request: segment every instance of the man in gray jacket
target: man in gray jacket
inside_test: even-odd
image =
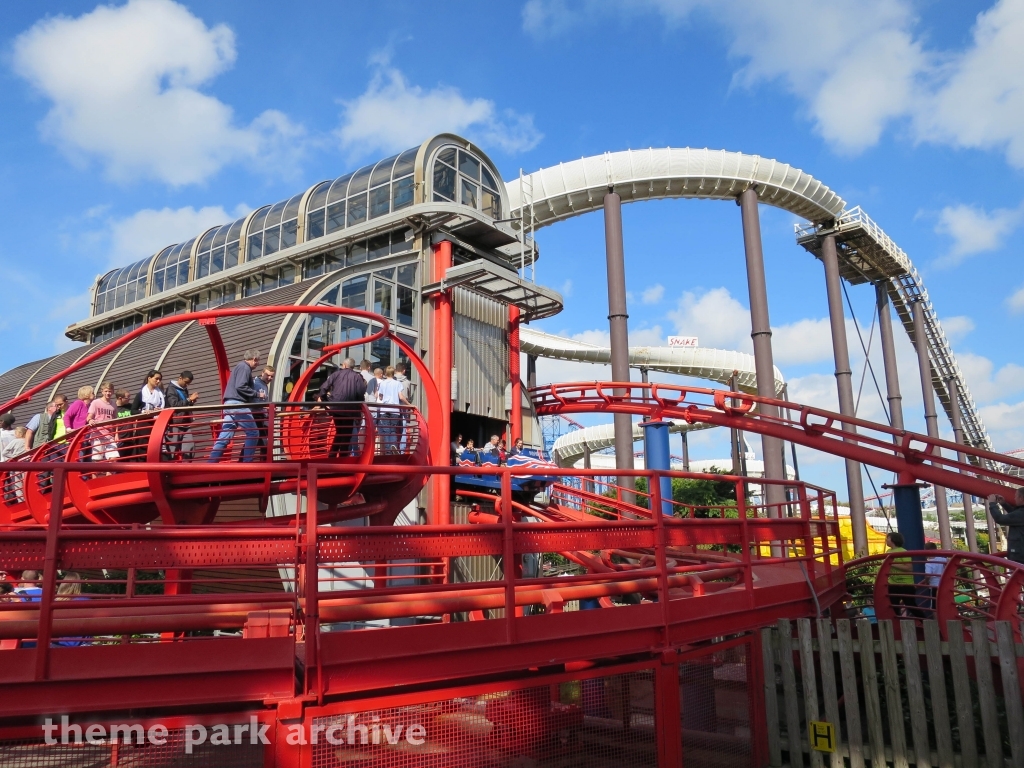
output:
[[[1024,488],[1017,488],[1014,495],[1014,503],[1008,503],[1003,496],[994,494],[987,497],[989,511],[996,524],[1008,526],[1007,534],[1008,544],[1007,559],[1015,562],[1024,564]]]
[[[241,428],[245,435],[241,458],[241,462],[252,462],[259,443],[260,433],[250,407],[244,407],[254,402],[256,397],[252,371],[258,366],[261,355],[260,350],[247,350],[244,354],[244,360],[236,365],[232,371],[224,390],[223,401],[225,406],[223,425],[210,453],[210,461],[219,462],[236,429]]]

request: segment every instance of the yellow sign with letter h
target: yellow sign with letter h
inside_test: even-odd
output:
[[[833,724],[829,722],[809,722],[809,742],[812,750],[829,753],[834,753],[836,749],[835,728]]]

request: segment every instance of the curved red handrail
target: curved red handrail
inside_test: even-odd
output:
[[[785,401],[717,389],[661,384],[656,385],[659,390],[681,392],[684,397],[676,406],[652,402],[649,393],[654,385],[632,382],[576,382],[549,385],[531,390],[538,416],[590,412],[615,412],[646,416],[657,414],[666,418],[680,418],[690,423],[700,422],[773,436],[814,449],[895,472],[907,481],[919,480],[978,496],[1006,493],[1007,487],[1024,486],[1024,478],[984,465],[988,461],[994,466],[1006,465],[1024,470],[1024,460],[916,433],[895,430],[889,426]],[[781,416],[765,416],[755,404],[774,405]],[[605,392],[614,388],[627,389],[632,396],[610,397]],[[808,421],[815,416],[825,420],[819,424]],[[909,447],[911,443],[923,445],[924,451]],[[727,401],[736,398],[742,405],[732,406]],[[961,462],[956,454],[964,454],[968,460]]]
[[[323,314],[359,317],[381,324],[381,330],[364,338],[347,343],[348,345],[371,342],[390,332],[390,325],[386,318],[375,313],[355,309],[325,306],[301,305],[270,305],[264,306],[221,308],[159,318],[121,336],[77,361],[69,367],[30,388],[0,406],[0,415],[22,404],[30,401],[34,395],[58,382],[89,364],[148,332],[170,325],[195,321],[206,327],[215,326],[217,318],[272,314]],[[223,385],[226,373],[225,366],[227,358],[223,353],[223,344],[218,348],[217,340],[211,339],[218,362],[218,372]]]
[[[983,618],[988,621],[1010,621],[1018,638],[1020,634],[1019,620],[1024,610],[1024,565],[998,556],[954,550],[919,550],[872,555],[849,561],[844,565],[847,580],[878,565],[871,588],[872,605],[877,619],[882,620],[935,618],[943,638],[947,637],[947,621],[968,618]],[[921,579],[916,583],[919,610],[916,615],[900,616],[892,604],[888,588],[892,563],[897,558],[908,558],[922,562],[933,557],[945,557],[946,562],[934,596],[923,591],[928,585],[921,574],[914,574]],[[852,594],[854,600],[864,595]]]

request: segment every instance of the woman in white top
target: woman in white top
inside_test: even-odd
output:
[[[403,418],[399,408],[379,408],[379,429],[383,448],[385,453],[398,453],[401,440]],[[402,385],[394,378],[395,370],[394,366],[388,366],[384,372],[384,378],[378,382],[376,399],[379,404],[384,405],[396,406],[402,404],[409,404],[409,400],[405,397]]]
[[[153,369],[147,374],[146,381],[137,396],[132,409],[133,413],[164,409],[165,405],[164,391],[161,389],[162,375],[160,371]]]

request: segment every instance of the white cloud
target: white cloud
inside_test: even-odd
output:
[[[197,210],[191,206],[177,209],[165,208],[159,210],[143,209],[130,216],[109,221],[110,245],[110,266],[122,266],[148,256],[166,246],[184,241],[200,234],[210,227],[229,222],[247,213],[249,209],[246,205],[240,205],[230,214],[222,206],[207,206]]]
[[[976,328],[974,321],[970,317],[964,316],[949,316],[941,319],[941,324],[943,331],[949,340],[954,341],[960,341]]]
[[[375,71],[365,92],[354,100],[343,102],[343,122],[336,133],[344,147],[357,154],[383,153],[403,150],[436,133],[453,132],[477,138],[482,144],[496,146],[508,153],[527,151],[538,144],[543,136],[534,128],[532,115],[519,114],[511,110],[499,110],[493,101],[481,98],[466,98],[454,87],[444,86],[428,89],[410,84],[399,70],[377,59]]]
[[[956,360],[964,374],[974,399],[981,403],[990,403],[1024,391],[1024,367],[1013,363],[1008,363],[997,370],[991,360],[985,357],[970,353],[959,353]]]
[[[560,288],[560,293],[566,298],[571,297],[573,290],[573,281],[567,278]]]
[[[1024,169],[1024,82],[1018,75],[1024,68],[1024,4],[1019,0],[1000,0],[977,17],[970,42],[958,50],[940,50],[927,45],[927,36],[917,29],[917,18],[912,0],[868,0],[858,3],[824,3],[813,0],[767,3],[760,0],[650,0],[627,3],[604,3],[593,0],[529,0],[523,11],[523,28],[538,39],[567,32],[604,15],[632,16],[656,13],[671,25],[705,16],[724,31],[729,53],[741,62],[733,81],[748,88],[763,82],[778,82],[801,100],[806,113],[824,139],[841,152],[857,152],[875,144],[890,123],[904,121],[915,139],[959,147],[1003,151],[1011,165]]]
[[[1017,313],[1024,312],[1024,287],[1022,287],[1014,292],[1011,296],[1007,298],[1006,302],[1011,311]]]
[[[641,295],[641,302],[646,305],[658,304],[663,298],[665,290],[664,286],[660,284],[656,284],[645,289],[644,290]]]
[[[284,143],[293,148],[303,131],[280,112],[268,109],[248,126],[238,126],[231,106],[199,90],[234,64],[236,54],[233,30],[222,24],[210,28],[183,6],[168,0],[132,0],[121,7],[103,6],[76,18],[60,16],[44,19],[16,38],[13,48],[13,68],[53,104],[40,127],[43,135],[76,161],[98,158],[110,178],[123,182],[148,177],[174,185],[202,182],[228,163],[240,160],[255,161],[281,150]]]
[[[998,209],[991,212],[987,212],[975,206],[962,205],[948,206],[942,209],[934,231],[950,237],[953,241],[949,252],[935,263],[941,266],[953,266],[976,254],[999,249],[1005,240],[1020,224],[1024,209]]]
[[[749,311],[733,298],[727,288],[719,287],[708,291],[699,296],[692,292],[684,292],[678,301],[676,309],[666,314],[675,323],[677,332],[682,335],[697,336],[701,347],[732,349],[751,352]]]
[[[752,352],[750,311],[733,297],[725,287],[710,290],[699,296],[691,292],[685,292],[679,299],[676,309],[668,312],[668,317],[675,323],[678,334],[698,336],[701,347],[717,348]],[[785,366],[817,362],[830,359],[832,355],[831,331],[828,318],[816,319],[803,319],[787,325],[773,326],[772,346],[775,364],[784,370]]]

